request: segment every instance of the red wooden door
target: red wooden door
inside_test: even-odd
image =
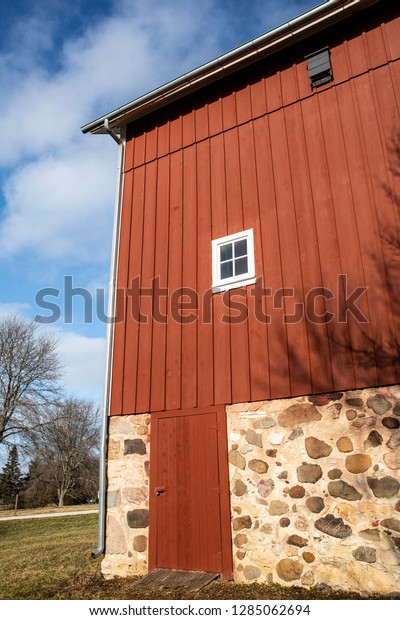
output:
[[[222,409],[212,408],[201,411],[156,413],[151,416],[150,532],[149,569],[162,568],[189,570],[198,570],[221,573],[224,578],[231,578],[232,569],[229,494],[225,413]]]

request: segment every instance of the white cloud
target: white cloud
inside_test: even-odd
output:
[[[23,67],[15,51],[2,65],[2,80],[8,84],[9,95],[3,95],[0,105],[0,121],[2,140],[0,146],[0,163],[7,165],[14,163],[21,157],[34,156],[74,139],[81,125],[90,120],[93,114],[108,112],[107,106],[115,107],[159,84],[213,55],[217,48],[218,26],[212,18],[213,0],[201,3],[178,0],[160,3],[154,0],[144,2],[126,2],[119,4],[114,15],[87,29],[83,36],[67,41],[60,55],[60,68],[56,74],[50,74],[42,64]],[[40,45],[36,40],[31,45]],[[41,44],[50,46],[50,41]]]
[[[0,254],[7,256],[23,250],[39,253],[42,258],[53,261],[68,259],[70,264],[102,261],[110,252],[117,156],[115,145],[108,141],[100,148],[96,141],[104,139],[96,137],[79,145],[70,145],[55,154],[45,155],[33,162],[20,167],[5,184],[5,194],[7,206],[6,215],[0,227]]]
[[[31,312],[32,308],[31,308],[30,304],[22,302],[12,302],[8,303],[0,303],[0,317],[2,317],[13,314],[19,314],[23,315]]]
[[[64,368],[63,383],[68,394],[83,398],[92,399],[99,403],[102,401],[103,393],[104,374],[106,350],[105,338],[90,338],[77,333],[54,329],[55,335],[60,343],[58,348]]]
[[[23,21],[25,47],[16,46],[0,60],[0,76],[7,89],[3,89],[0,104],[0,166],[13,167],[3,188],[6,207],[0,230],[0,253],[5,257],[25,252],[45,260],[66,260],[82,264],[104,259],[109,253],[116,170],[116,146],[108,137],[81,136],[79,127],[86,122],[213,57],[222,51],[219,45],[229,37],[227,32],[238,29],[238,14],[216,0],[163,0],[146,0],[118,0],[112,15],[89,25],[83,35],[67,40],[61,49],[57,49],[55,68],[45,63],[48,53],[56,46],[57,18],[50,15],[44,29],[43,22],[47,14],[39,11]],[[270,17],[287,17],[300,10],[299,2],[291,0],[282,8],[281,3],[274,0],[268,3],[268,12],[264,9],[264,23]],[[258,1],[250,10],[253,19],[262,12]],[[21,24],[16,24],[14,31],[21,29]]]
[[[66,261],[83,264],[103,260],[109,254],[116,171],[116,145],[106,136],[81,136],[80,125],[139,95],[207,59],[217,52],[221,20],[214,19],[219,10],[214,0],[199,3],[192,0],[148,1],[144,3],[131,0],[120,0],[112,16],[89,26],[83,35],[66,42],[58,55],[58,71],[52,74],[41,60],[43,50],[49,50],[55,41],[48,38],[56,35],[56,28],[27,35],[27,51],[31,50],[31,62],[25,61],[24,53],[16,48],[0,60],[1,80],[8,85],[0,99],[0,166],[14,166],[3,186],[5,205],[3,220],[0,224],[0,254],[3,258],[25,253],[44,261]],[[36,23],[32,16],[28,26]]]

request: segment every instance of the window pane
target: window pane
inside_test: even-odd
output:
[[[232,243],[229,243],[224,245],[220,246],[220,259],[221,263],[223,261],[230,260],[233,258],[232,249]]]
[[[233,261],[227,261],[229,262],[222,263],[221,266],[221,280],[224,279],[229,278],[233,276]]]
[[[248,271],[248,264],[247,257],[243,257],[235,260],[235,275],[246,274]]]
[[[242,239],[240,240],[239,240],[234,243],[235,249],[235,257],[239,257],[242,256],[247,255],[247,239]]]

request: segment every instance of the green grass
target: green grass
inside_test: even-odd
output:
[[[93,560],[90,555],[97,543],[97,514],[0,522],[0,599],[73,600],[153,600],[161,599],[172,600],[192,599],[209,600],[304,600],[327,599],[361,599],[360,595],[355,593],[281,586],[277,584],[252,584],[246,585],[230,582],[215,581],[198,592],[191,592],[184,588],[178,590],[156,589],[145,589],[137,586],[138,578],[105,580],[100,573],[100,559]],[[390,597],[371,596],[367,598],[385,599]]]
[[[91,560],[90,552],[96,547],[97,533],[97,515],[88,515],[14,521],[0,521],[0,599],[37,599],[56,598],[57,590],[64,590],[66,581],[90,573],[96,572],[99,568],[100,560]]]

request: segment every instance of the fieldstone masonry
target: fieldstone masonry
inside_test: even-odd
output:
[[[387,593],[400,590],[400,412],[400,386],[389,387],[227,406],[234,568],[234,579],[241,582],[263,581],[306,586],[327,584],[331,587],[358,591]]]
[[[111,417],[109,421],[108,478],[107,505],[106,544],[105,556],[102,562],[102,572],[106,577],[148,574],[148,567],[149,479],[149,447],[150,415],[128,415]]]
[[[308,587],[319,584],[358,591],[387,593],[400,590],[400,386],[389,387],[227,406],[228,438],[228,457],[230,474],[234,579],[240,582],[274,582]],[[106,553],[101,566],[105,577],[147,574],[148,568],[148,525],[149,517],[150,415],[127,415],[110,419],[109,430]]]

